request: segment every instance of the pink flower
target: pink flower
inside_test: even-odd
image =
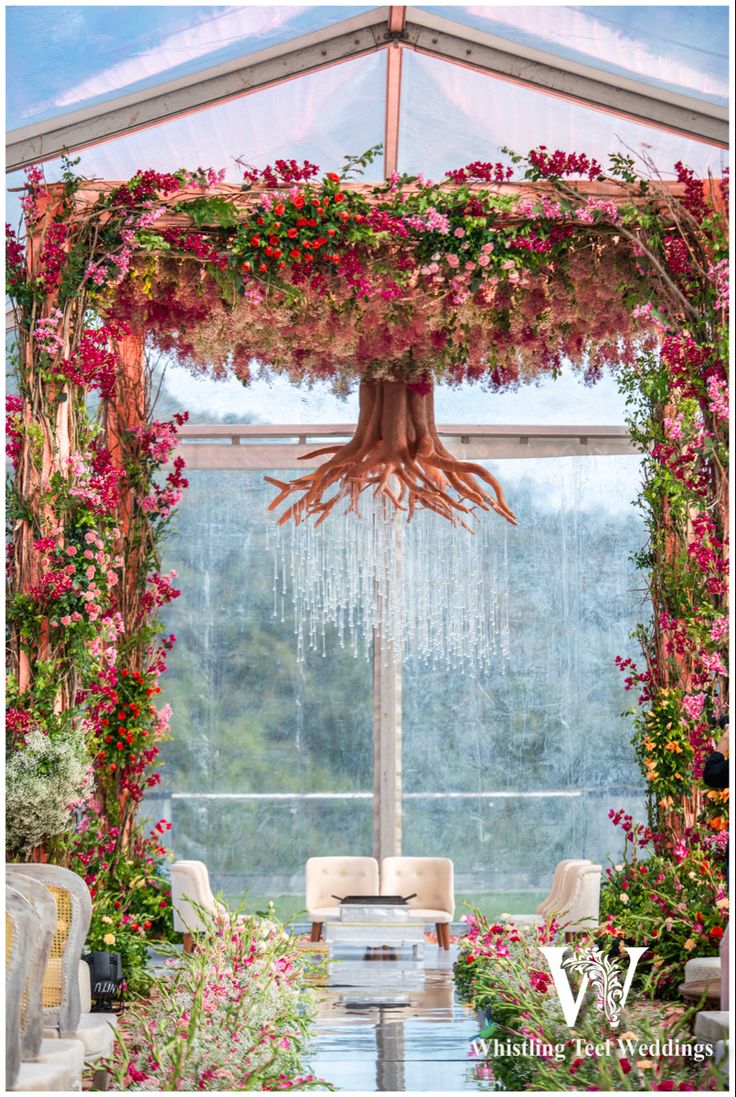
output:
[[[682,705],[685,712],[689,719],[694,720],[701,715],[706,698],[704,693],[701,693],[683,697]]]
[[[446,256],[447,264],[453,269],[459,268],[459,260],[458,256],[453,253],[451,253]]]

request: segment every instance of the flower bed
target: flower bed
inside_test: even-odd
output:
[[[115,1089],[162,1091],[175,1090],[266,1090],[330,1088],[310,1073],[303,1059],[315,1015],[315,993],[306,987],[316,968],[308,953],[300,950],[281,924],[250,916],[239,920],[228,915],[212,918],[200,912],[207,926],[190,955],[171,955],[162,978],[156,978],[146,1008],[126,1016],[112,1067]]]
[[[652,986],[659,998],[677,998],[679,985],[683,980],[686,961],[691,956],[717,955],[728,917],[729,903],[723,871],[723,834],[712,835],[700,828],[685,833],[673,844],[669,836],[652,830],[621,812],[610,811],[611,820],[621,827],[625,836],[623,861],[607,870],[601,893],[601,921],[607,933],[636,945],[648,945],[652,970]]]
[[[486,1019],[472,1050],[480,1061],[477,1076],[511,1090],[588,1090],[621,1091],[726,1089],[726,1081],[689,1036],[689,1014],[660,1003],[641,1005],[641,982],[635,982],[617,1023],[608,1020],[598,1001],[585,1000],[572,1028],[567,1024],[542,947],[564,944],[563,936],[555,922],[535,928],[517,927],[509,922],[493,923],[476,911],[466,919],[470,929],[461,943],[455,967],[455,980],[462,999]],[[605,935],[596,941],[579,934],[574,948],[576,961],[582,965],[592,956],[603,963],[616,960],[615,951],[605,945]],[[574,999],[580,986],[568,971]]]

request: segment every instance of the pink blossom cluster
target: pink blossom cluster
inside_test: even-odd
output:
[[[61,369],[65,377],[74,384],[86,389],[97,389],[102,397],[106,399],[114,395],[116,379],[117,357],[114,343],[130,331],[126,324],[113,321],[99,327],[85,329],[73,355],[61,363]]]
[[[585,154],[567,153],[559,149],[550,154],[545,145],[540,145],[537,150],[532,150],[529,155],[529,160],[538,175],[544,178],[559,178],[576,175],[581,176],[586,176],[592,181],[602,174],[602,167],[594,158],[590,158]]]
[[[6,223],[6,277],[8,286],[12,288],[23,283],[26,278],[26,255],[24,246],[18,240],[16,234],[10,225]]]
[[[321,172],[318,166],[306,160],[300,165],[296,160],[276,159],[273,166],[269,165],[261,169],[249,167],[243,173],[244,183],[252,185],[261,185],[274,188],[285,185],[308,181],[315,178]]]
[[[729,390],[728,383],[725,379],[712,375],[707,379],[707,388],[709,401],[708,406],[712,414],[718,419],[728,422],[730,416],[729,403]]]
[[[62,221],[49,223],[44,235],[40,258],[40,263],[43,273],[43,279],[46,291],[49,292],[57,287],[61,279],[61,274],[66,262],[66,251],[65,246],[68,233],[67,225]]]
[[[16,469],[22,448],[23,428],[22,414],[23,410],[23,403],[20,397],[13,395],[6,395],[5,405],[6,415],[6,455]]]
[[[449,219],[446,214],[440,212],[434,207],[430,206],[423,213],[404,217],[403,221],[406,226],[419,232],[435,232],[441,235],[447,235],[450,231],[450,224]]]
[[[729,276],[730,264],[728,258],[724,258],[709,267],[708,272],[708,278],[715,290],[716,295],[714,304],[716,309],[728,309],[729,305]]]
[[[63,319],[63,315],[58,308],[50,307],[48,315],[38,319],[33,332],[33,339],[39,351],[53,358],[64,350],[64,339],[59,331],[59,327]]]
[[[41,165],[32,165],[25,169],[26,179],[26,192],[21,196],[20,203],[27,223],[34,224],[39,218],[41,214],[39,202],[45,180],[43,169]]]
[[[114,512],[119,502],[119,483],[125,473],[112,463],[109,451],[99,443],[95,443],[85,454],[73,453],[67,459],[67,465],[70,475],[69,494],[87,505],[94,515],[105,516]]]
[[[462,168],[446,172],[445,177],[455,183],[475,182],[480,181],[490,183],[502,183],[510,180],[513,175],[513,168],[500,162],[495,163],[475,161]]]
[[[109,194],[108,202],[113,207],[131,208],[154,198],[159,194],[167,196],[179,190],[183,185],[183,179],[178,175],[167,173],[160,173],[151,169],[144,171],[140,171],[127,182]]]
[[[708,591],[713,595],[720,596],[727,594],[728,563],[725,552],[726,544],[717,538],[715,523],[709,514],[701,512],[694,516],[691,522],[692,534],[687,553],[695,562],[705,578]]]

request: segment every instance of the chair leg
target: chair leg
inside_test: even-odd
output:
[[[320,941],[323,923],[313,922],[311,928],[311,936],[310,938],[311,942],[318,942]]]
[[[110,1074],[108,1070],[103,1068],[94,1068],[90,1087],[92,1091],[107,1092],[110,1078]]]
[[[188,933],[183,933],[183,949],[184,953],[189,954],[193,951],[193,939],[192,934]]]
[[[439,947],[447,951],[450,947],[449,925],[446,923],[437,923],[435,927]]]

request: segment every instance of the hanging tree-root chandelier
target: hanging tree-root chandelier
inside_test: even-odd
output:
[[[343,499],[348,502],[348,510],[357,512],[361,494],[372,486],[375,496],[383,496],[411,518],[417,508],[430,509],[452,522],[470,528],[462,516],[471,515],[478,509],[495,511],[514,526],[518,522],[506,502],[502,488],[494,476],[480,465],[456,459],[444,446],[439,438],[434,416],[434,389],[422,384],[412,386],[399,381],[363,380],[359,392],[359,419],[354,437],[347,444],[328,446],[304,455],[306,459],[332,454],[330,458],[313,471],[290,482],[283,482],[267,476],[267,481],[280,489],[279,495],[270,503],[269,510],[277,509],[293,492],[300,495],[279,518],[279,525],[293,519],[296,524],[309,517],[316,517],[318,526]],[[479,481],[483,481],[494,490],[492,495]]]

